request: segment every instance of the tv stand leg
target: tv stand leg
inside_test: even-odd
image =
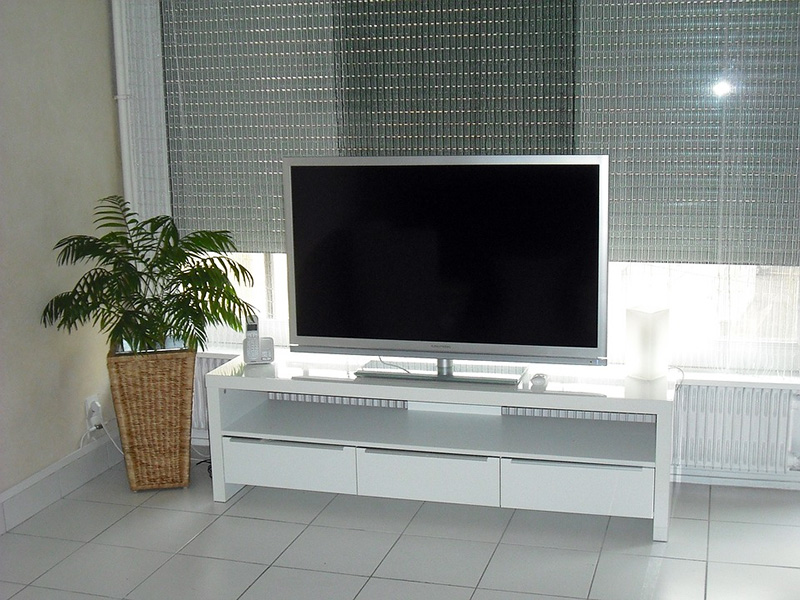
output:
[[[668,542],[668,527],[664,526],[656,526],[654,523],[653,532],[653,540],[659,542]]]
[[[449,359],[439,358],[437,361],[437,373],[438,377],[452,378],[454,374],[453,360]]]

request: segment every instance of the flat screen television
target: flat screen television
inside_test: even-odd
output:
[[[605,365],[607,316],[607,239],[608,161],[607,156],[539,156],[339,157],[288,158],[284,162],[284,186],[289,274],[290,348],[295,351],[435,358],[445,376],[455,360],[504,361]]]

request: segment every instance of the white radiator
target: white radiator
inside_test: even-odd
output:
[[[679,389],[675,399],[673,465],[687,472],[697,471],[722,475],[729,473],[768,475],[784,475],[795,467],[795,458],[791,453],[800,451],[800,447],[792,448],[792,422],[793,404],[798,402],[798,391],[790,388],[685,384]],[[800,421],[794,426],[800,433]]]
[[[198,353],[195,364],[192,421],[193,437],[197,437],[208,438],[208,416],[207,393],[205,382],[205,375],[210,371],[220,366],[235,357],[232,355],[222,355],[202,354]]]

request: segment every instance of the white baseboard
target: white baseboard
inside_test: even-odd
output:
[[[83,447],[0,494],[0,534],[5,533],[52,504],[65,497],[107,470],[123,461],[123,456],[107,436],[103,435],[87,444]],[[207,431],[194,431],[192,439],[193,461],[209,454]],[[110,432],[114,437],[114,442],[119,445],[118,433]]]
[[[58,461],[4,492],[0,496],[0,533],[7,532],[50,505],[61,499],[123,460],[122,456],[111,442],[108,436],[104,435]]]

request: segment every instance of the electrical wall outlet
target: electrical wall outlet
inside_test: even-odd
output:
[[[87,429],[93,429],[103,425],[102,406],[99,401],[99,397],[97,395],[93,395],[86,398],[85,403],[85,412],[87,424]]]

